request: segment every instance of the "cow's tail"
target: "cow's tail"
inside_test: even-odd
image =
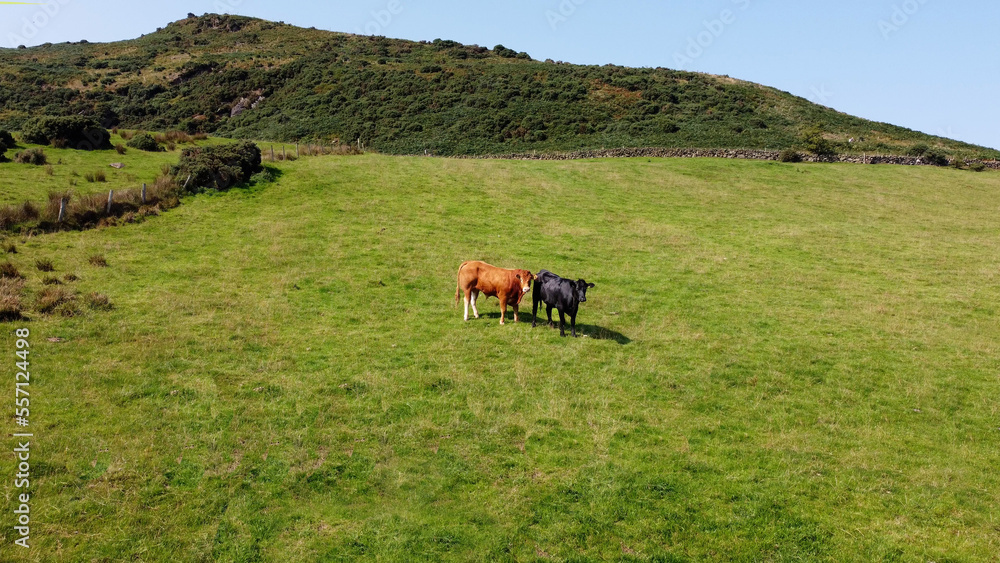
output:
[[[463,262],[460,267],[458,271],[458,277],[457,275],[458,281],[456,282],[455,305],[456,307],[459,302],[461,290],[461,286],[460,281],[461,272],[468,263],[469,262]]]

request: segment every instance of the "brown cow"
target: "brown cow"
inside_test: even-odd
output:
[[[468,322],[469,314],[469,306],[471,302],[475,318],[479,318],[476,302],[479,293],[499,298],[501,309],[501,325],[505,324],[505,317],[508,304],[512,305],[514,310],[514,322],[518,322],[518,309],[520,301],[531,289],[531,282],[537,278],[530,271],[521,269],[512,270],[499,268],[480,261],[467,261],[462,264],[458,272],[458,285],[455,296],[456,305],[461,291],[464,291],[465,314],[464,319]]]

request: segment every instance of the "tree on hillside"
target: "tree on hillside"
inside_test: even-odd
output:
[[[805,131],[803,137],[804,145],[807,150],[820,157],[831,157],[837,154],[834,144],[829,140],[825,138],[823,130],[818,126],[813,126]]]

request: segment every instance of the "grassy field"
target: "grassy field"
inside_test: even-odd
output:
[[[283,173],[275,184],[186,199],[182,206],[138,225],[32,237],[10,259],[38,285],[35,259],[52,259],[58,273],[77,273],[76,291],[107,293],[116,309],[8,325],[5,349],[12,367],[14,327],[32,329],[32,550],[12,547],[13,455],[2,456],[1,561],[987,561],[1000,552],[998,391],[1000,175],[923,167],[785,164],[749,161],[651,159],[559,162],[472,161],[371,156],[312,158],[277,164]],[[529,323],[500,325],[496,299],[479,305],[484,318],[464,323],[454,301],[456,269],[467,258],[594,281],[578,320],[585,336],[574,340]],[[38,190],[9,175],[19,168],[1,165],[4,189]],[[86,259],[99,252],[109,267],[96,269]]]

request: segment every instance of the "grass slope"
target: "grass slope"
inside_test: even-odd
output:
[[[997,176],[943,169],[683,159],[552,162],[467,161],[370,156],[311,158],[277,165],[286,172],[276,184],[218,195],[198,195],[161,217],[127,227],[33,237],[11,258],[27,272],[36,258],[51,258],[59,272],[79,272],[81,290],[106,292],[117,307],[112,312],[32,321],[35,548],[14,552],[10,527],[0,528],[0,560],[414,561],[987,560],[997,553],[997,325]],[[595,282],[579,318],[586,338],[573,339],[527,324],[499,326],[495,299],[480,307],[486,318],[464,324],[453,300],[457,265],[474,257],[509,267],[543,268]],[[106,255],[110,267],[98,270],[86,262],[95,252]],[[0,475],[14,474],[13,457],[2,457]],[[10,493],[0,503],[5,515],[13,510]]]
[[[338,138],[350,143],[359,139],[379,152],[411,154],[473,154],[647,146],[727,148],[805,148],[804,136],[816,126],[840,152],[903,153],[920,143],[965,158],[998,158],[997,151],[849,116],[775,89],[726,77],[665,69],[587,66],[536,60],[499,45],[491,49],[444,40],[418,42],[320,31],[250,18],[209,14],[177,21],[137,39],[105,44],[78,43],[0,50],[0,126],[18,130],[26,118],[42,114],[91,115],[109,127],[117,125],[136,128],[214,132],[224,136],[287,141]]]
[[[177,164],[181,149],[188,145],[179,145],[175,151],[147,152],[129,148],[123,156],[114,150],[84,151],[72,149],[62,149],[21,142],[7,153],[8,162],[0,162],[0,205],[16,204],[28,200],[35,202],[46,202],[50,192],[64,192],[68,190],[81,195],[118,190],[137,188],[144,182],[151,185],[162,172],[163,167]],[[44,150],[48,164],[43,166],[13,163],[14,154],[31,148]],[[86,175],[102,171],[107,179],[103,182],[87,180]],[[113,144],[125,144],[124,140],[115,133],[111,138]],[[112,162],[126,165],[121,169],[111,168]],[[225,142],[216,138],[199,144]]]

